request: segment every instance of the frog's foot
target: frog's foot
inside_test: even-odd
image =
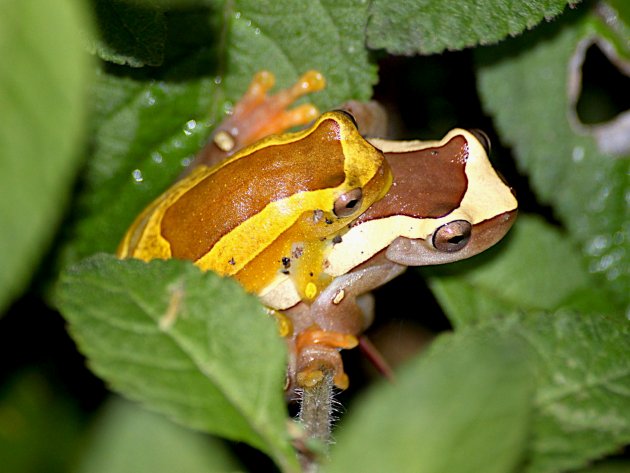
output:
[[[317,108],[309,103],[290,109],[286,108],[299,98],[307,94],[321,90],[325,85],[325,80],[321,73],[314,71],[309,71],[302,75],[295,84],[272,95],[268,95],[268,91],[275,85],[275,76],[269,71],[260,71],[254,77],[246,93],[236,104],[230,117],[223,121],[215,131],[211,142],[204,153],[203,164],[210,165],[215,164],[236,151],[262,138],[275,133],[281,133],[292,127],[307,124],[319,115]]]
[[[332,375],[334,384],[339,389],[347,389],[350,380],[344,371],[343,364],[340,354],[340,349],[350,349],[359,345],[356,336],[322,330],[314,326],[298,334],[295,339],[296,361],[296,382],[298,386],[304,388],[313,387],[323,379],[329,371]]]

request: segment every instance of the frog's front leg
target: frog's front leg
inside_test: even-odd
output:
[[[352,271],[333,280],[310,305],[302,303],[284,312],[289,318],[293,326],[293,335],[288,337],[290,360],[288,378],[291,383],[289,389],[312,386],[322,379],[326,371],[332,372],[334,384],[341,389],[348,387],[348,378],[344,371],[340,350],[353,348],[358,345],[358,338],[371,323],[373,318],[371,299],[365,299],[369,291],[384,284],[404,272],[406,267],[389,261],[382,252]]]
[[[272,134],[281,133],[292,127],[307,124],[319,116],[319,111],[314,105],[309,103],[291,109],[287,108],[301,97],[310,93],[318,91],[325,87],[325,80],[321,73],[314,71],[309,71],[303,74],[293,86],[281,90],[275,94],[268,95],[269,90],[275,85],[275,77],[270,71],[260,71],[255,75],[246,92],[236,104],[230,116],[223,121],[215,130],[210,140],[204,149],[197,156],[193,165],[202,164],[208,166],[212,166],[219,163],[235,152],[256,141]]]

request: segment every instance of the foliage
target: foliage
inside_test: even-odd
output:
[[[87,58],[81,47],[80,28],[89,26],[80,8],[64,0],[54,0],[42,6],[14,1],[4,1],[0,6],[0,49],[5,65],[0,73],[0,107],[3,119],[0,135],[0,161],[2,165],[0,212],[2,227],[0,234],[0,267],[0,309],[4,309],[10,300],[23,290],[53,236],[79,164],[78,154],[85,114],[85,91],[89,74]]]
[[[223,281],[215,274],[201,272],[195,267],[180,261],[155,261],[148,265],[140,261],[123,262],[110,255],[99,255],[85,261],[78,267],[63,274],[60,281],[60,304],[79,345],[88,357],[95,372],[109,381],[112,387],[191,427],[216,433],[227,438],[245,441],[281,459],[288,465],[295,463],[284,423],[285,409],[281,393],[285,378],[284,367],[286,355],[273,324],[265,318],[262,308],[253,296],[242,297],[242,292],[235,281]]]
[[[496,131],[494,158],[516,188],[522,210],[515,228],[500,245],[468,261],[420,271],[455,331],[439,335],[429,350],[399,369],[395,386],[375,383],[351,401],[335,432],[337,440],[325,471],[479,471],[540,473],[626,471],[630,466],[621,451],[630,441],[630,330],[628,312],[630,215],[628,211],[630,135],[623,117],[589,125],[582,107],[580,81],[584,52],[597,47],[622,73],[630,71],[630,11],[622,0],[603,2],[474,0],[267,2],[240,0],[94,0],[87,6],[72,0],[56,0],[34,7],[27,2],[4,0],[0,5],[0,47],[7,66],[0,72],[1,162],[0,307],[15,306],[0,323],[2,341],[33,336],[37,328],[12,322],[18,318],[44,324],[20,309],[51,281],[57,282],[52,297],[89,365],[112,389],[188,427],[250,445],[268,454],[281,471],[299,471],[291,441],[292,430],[282,394],[285,353],[272,319],[232,281],[201,273],[189,263],[118,261],[111,254],[134,216],[180,174],[215,126],[243,92],[254,72],[267,67],[275,73],[282,88],[308,69],[318,69],[327,77],[328,87],[311,98],[323,111],[350,99],[368,100],[380,75],[380,95],[389,81],[414,96],[416,89],[443,80],[452,88],[474,92],[475,80],[483,112],[458,98],[457,104]],[[40,445],[38,458],[49,459],[48,471],[119,471],[137,461],[134,472],[189,461],[189,471],[228,471],[239,467],[220,441],[206,439],[122,403],[104,409],[85,448],[69,453],[92,418],[73,395],[34,396],[57,389],[39,375],[21,375],[16,367],[0,392],[0,458],[18,473],[45,468],[32,463],[30,446],[56,434],[55,446]],[[438,139],[426,133],[458,119],[445,111],[428,123],[404,123],[416,138]],[[425,97],[427,109],[446,110],[443,97]],[[411,315],[420,321],[425,316],[421,297]],[[437,58],[453,58],[448,69],[434,67]],[[63,429],[55,429],[50,420],[67,418]],[[117,441],[125,437],[124,446],[139,453],[135,459]],[[422,58],[395,58],[391,54],[426,55]],[[412,110],[419,116],[424,104],[414,102]],[[590,464],[616,454],[613,460]]]

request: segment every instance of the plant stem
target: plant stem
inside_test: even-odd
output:
[[[316,473],[319,469],[319,460],[322,455],[326,457],[331,441],[331,433],[333,402],[333,384],[332,373],[327,371],[322,380],[312,387],[304,388],[300,407],[299,418],[303,426],[306,441],[305,450],[300,453],[300,460],[304,473]],[[317,447],[315,453],[309,446],[316,442]]]

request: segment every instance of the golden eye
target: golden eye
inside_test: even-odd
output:
[[[468,221],[462,220],[455,220],[440,227],[435,231],[432,240],[432,244],[438,251],[443,252],[450,253],[459,251],[467,245],[470,239],[472,226]]]
[[[348,217],[361,207],[362,193],[361,188],[355,188],[343,194],[336,199],[333,210],[334,214],[338,217]]]

